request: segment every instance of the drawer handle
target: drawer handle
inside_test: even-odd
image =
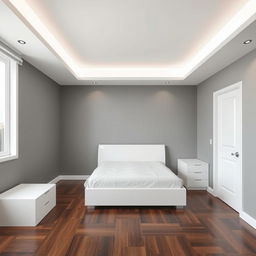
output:
[[[195,172],[193,173],[203,173],[199,171]]]
[[[203,166],[200,164],[195,164],[192,166]]]
[[[195,181],[201,181],[203,179],[195,179]]]
[[[44,206],[48,205],[49,201],[47,201],[44,205],[46,205]]]

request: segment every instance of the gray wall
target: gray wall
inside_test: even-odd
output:
[[[167,165],[176,171],[176,166],[177,158],[192,157],[196,157],[196,89],[194,86],[186,87],[160,87],[162,86],[138,87],[131,86],[119,87],[115,86],[109,87],[91,87],[67,86],[61,88],[61,169],[64,174],[89,174],[95,169],[97,162],[97,145],[101,143],[119,144],[148,143],[162,143],[167,145]]]
[[[0,163],[0,192],[1,192],[17,184],[24,182],[47,182],[58,175],[59,167],[59,90],[59,86],[54,82],[32,66],[25,62],[19,69],[19,159]]]
[[[198,120],[197,125],[197,135],[198,157],[210,163],[211,167],[210,180],[210,184],[212,187],[212,147],[209,143],[209,139],[213,137],[213,92],[230,85],[239,81],[243,81],[243,161],[243,192],[244,210],[249,214],[255,218],[256,216],[256,206],[255,202],[256,188],[255,184],[256,178],[255,163],[256,127],[256,50],[255,50],[207,80],[200,85],[197,90],[197,116]]]

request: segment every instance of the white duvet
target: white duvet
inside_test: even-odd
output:
[[[87,188],[181,188],[183,185],[182,180],[178,177],[168,168],[164,164],[160,162],[103,162],[96,168],[85,184]]]

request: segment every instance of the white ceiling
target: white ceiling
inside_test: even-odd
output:
[[[77,60],[80,65],[97,66],[161,66],[169,65],[176,66],[182,65],[220,30],[222,26],[228,22],[241,7],[245,4],[247,0],[224,0],[207,1],[203,0],[199,1],[191,0],[164,0],[160,1],[152,0],[131,0],[127,1],[113,0],[104,1],[100,0],[76,0],[74,5],[74,0],[69,0],[65,1],[61,0],[26,0],[47,27],[51,27],[54,33]]]
[[[8,6],[0,1],[0,36],[3,41],[21,53],[24,59],[28,61],[60,84],[93,84],[92,80],[99,84],[197,84],[252,50],[256,47],[256,21],[256,1],[238,0],[213,0],[209,1],[201,0],[165,0],[161,1],[149,0],[133,0],[129,1],[111,0],[107,1],[97,0],[3,0]],[[250,13],[243,22],[239,23],[233,32],[225,38],[202,58],[189,69],[187,67],[207,44],[249,3],[251,4]],[[57,42],[59,49],[54,48],[51,40],[38,30],[36,26],[36,19],[31,22],[24,6],[31,8],[36,17],[47,29]],[[253,39],[253,43],[243,46],[243,41],[249,38]],[[27,41],[26,45],[17,44],[18,38]],[[16,2],[23,3],[21,10],[16,6]],[[186,69],[186,76],[182,73]],[[89,70],[94,70],[90,74]]]

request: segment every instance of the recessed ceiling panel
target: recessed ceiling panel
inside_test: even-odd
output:
[[[100,0],[3,0],[0,4],[0,36],[4,42],[24,54],[25,59],[62,84],[95,84],[93,81],[97,80],[97,84],[120,84],[196,84],[255,48],[256,0],[157,0],[110,0],[106,1]],[[19,38],[27,41],[27,45],[16,45]],[[252,39],[252,43],[246,46],[242,43],[248,39]],[[9,24],[7,30],[5,24]]]
[[[100,0],[27,0],[30,6],[69,52],[82,65],[99,67],[98,66],[110,67],[115,66],[121,67],[124,66],[136,67],[155,66],[161,67],[172,66],[182,66],[198,52],[245,4],[247,0],[213,0],[209,1],[203,0],[128,0],[130,1],[110,0],[106,1]]]

